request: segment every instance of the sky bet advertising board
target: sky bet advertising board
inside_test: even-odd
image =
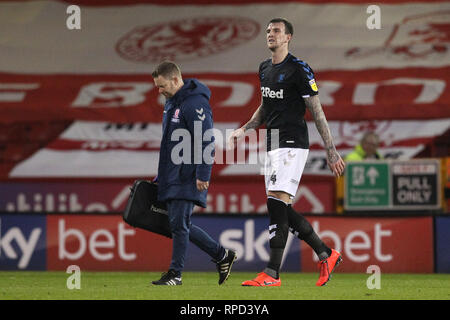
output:
[[[66,270],[69,265],[78,265],[81,270],[124,271],[167,271],[171,259],[172,247],[171,239],[129,226],[123,220],[121,215],[94,215],[58,214],[52,215],[6,214],[0,216],[0,270]],[[433,217],[327,217],[315,215],[307,217],[319,236],[330,247],[334,248],[342,253],[344,261],[339,267],[339,272],[365,272],[370,265],[378,265],[382,272],[402,272],[427,273],[434,272],[434,261],[438,262],[436,272],[450,272],[450,261],[444,256],[449,252],[448,229],[450,217],[437,217],[435,221],[436,237],[436,252],[433,246]],[[232,270],[261,272],[266,266],[270,255],[268,231],[269,220],[267,215],[231,216],[209,215],[200,214],[192,216],[192,223],[204,229],[225,247],[236,251],[238,257]],[[316,255],[310,247],[290,233],[282,262],[282,271],[301,272],[318,272]],[[190,242],[188,248],[185,266],[185,271],[216,271],[215,266],[210,257]]]

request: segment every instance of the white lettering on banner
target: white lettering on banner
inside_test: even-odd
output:
[[[116,245],[115,239],[113,235],[109,230],[103,229],[95,230],[88,239],[88,249],[87,247],[87,238],[82,231],[74,228],[66,229],[64,218],[58,221],[58,257],[61,261],[65,259],[72,260],[77,260],[81,258],[85,255],[87,249],[92,256],[97,260],[106,261],[113,259],[114,255],[113,251]],[[131,229],[126,229],[124,223],[118,223],[118,230],[117,234],[118,244],[118,255],[122,260],[129,261],[136,259],[136,253],[127,253],[125,250],[125,236],[132,236],[135,234],[135,230]],[[66,241],[70,236],[75,237],[79,244],[78,250],[74,252],[68,252],[66,249]],[[98,252],[97,248],[104,248],[111,249],[109,252],[103,253]],[[106,241],[102,241],[98,238],[101,236],[106,237]]]
[[[213,193],[209,192],[207,196],[207,206],[204,212],[226,213],[241,213],[260,212],[255,209],[255,205],[252,204],[250,195],[246,193],[240,194],[233,193],[229,194],[219,192]],[[196,207],[196,211],[200,211],[200,207]]]
[[[382,224],[379,223],[375,224],[375,246],[374,250],[375,256],[379,261],[384,262],[391,261],[393,257],[391,254],[384,255],[381,251],[382,245],[381,241],[382,237],[389,237],[393,234],[391,230],[383,230],[381,229],[381,225]]]
[[[35,193],[27,199],[26,194],[22,193],[17,194],[16,202],[7,202],[5,209],[9,212],[58,212],[107,212],[112,210],[120,210],[122,205],[125,203],[129,196],[129,192],[131,185],[126,185],[121,190],[112,200],[109,207],[108,204],[100,202],[94,202],[84,205],[80,203],[78,197],[80,196],[76,193],[60,193],[56,194],[52,193]]]
[[[344,86],[345,82],[324,79],[319,76],[319,82],[321,101],[324,106],[337,106],[344,103],[362,106],[369,105],[377,106],[379,102],[376,94],[379,87],[400,86],[411,92],[410,86],[420,86],[420,90],[415,90],[416,94],[415,98],[407,102],[414,104],[429,104],[439,102],[447,86],[446,80],[432,77],[420,78],[399,77],[385,80],[374,80],[374,82],[357,82],[353,85]],[[150,82],[124,81],[120,82],[99,82],[85,83],[79,90],[71,106],[81,108],[129,107],[148,102],[148,92],[154,89],[154,84]],[[237,108],[247,106],[255,98],[255,83],[249,82],[214,79],[203,79],[204,83],[210,86],[213,96],[230,91],[228,95],[215,103],[215,107],[230,107]],[[0,102],[23,102],[26,97],[26,92],[41,87],[41,83],[0,83]],[[282,99],[284,95],[283,89],[276,91],[266,87],[260,87],[261,95],[265,97]],[[156,101],[150,101],[164,105],[166,99],[161,95],[157,95]],[[42,95],[47,94],[48,88],[45,86],[40,89]],[[66,105],[67,101],[61,100],[57,104]],[[29,101],[38,104],[39,98],[34,97],[35,101]],[[346,97],[350,97],[351,101],[347,101]],[[383,100],[382,104],[387,104]],[[342,95],[343,90],[346,94]]]
[[[110,249],[114,248],[115,244],[114,238],[112,234],[108,230],[104,229],[98,229],[92,233],[89,239],[89,245],[90,251],[92,255],[96,260],[105,261],[113,259],[114,256],[112,252],[108,252],[103,254],[98,251],[97,248],[103,248]],[[105,237],[106,241],[99,240],[100,237]]]
[[[371,248],[371,241],[368,235],[364,232],[360,230],[356,230],[350,233],[349,233],[344,242],[344,249],[347,255],[352,261],[357,262],[364,262],[369,260],[369,254],[362,254],[358,255],[354,253],[354,250],[367,250]],[[358,238],[362,239],[362,241],[352,241]]]
[[[60,260],[67,259],[72,260],[76,260],[81,258],[84,254],[86,250],[86,242],[83,234],[80,230],[76,229],[71,229],[65,230],[65,220],[61,219],[58,223],[58,256]],[[73,236],[77,238],[80,245],[78,251],[74,253],[68,253],[65,247],[66,243],[66,240],[69,236]]]
[[[419,94],[413,102],[419,104],[434,103],[441,96],[444,91],[446,86],[446,80],[430,79],[426,79],[404,78],[397,78],[395,79],[389,80],[381,82],[382,85],[395,85],[399,84],[414,85],[422,85],[422,89]]]
[[[12,212],[98,212],[118,211],[123,208],[129,196],[129,189],[131,185],[124,185],[116,195],[112,195],[111,203],[103,202],[99,199],[95,202],[86,202],[92,197],[83,193],[34,193],[29,195],[22,193],[18,193],[16,197],[16,201],[6,202],[5,211]],[[204,210],[197,206],[194,212],[239,213],[263,213],[267,212],[265,197],[261,197],[254,194],[244,193],[238,193],[218,192],[213,190],[207,194],[207,206]],[[308,186],[300,186],[293,202],[294,206],[299,201],[305,201],[305,204],[311,206],[311,212],[317,213],[321,213],[325,212],[325,205],[321,199]]]
[[[412,103],[419,104],[432,103],[439,99],[443,92],[446,86],[446,81],[438,79],[403,78],[396,78],[394,79],[371,83],[358,83],[353,94],[352,103],[359,105],[372,105],[376,104],[375,95],[378,88],[382,86],[401,85],[401,84],[408,85],[421,85],[422,89],[419,94]]]
[[[294,205],[298,201],[303,198],[303,202],[305,200],[312,205],[311,213],[323,213],[325,210],[324,206],[320,200],[320,199],[315,196],[314,194],[308,187],[304,186],[300,186],[298,189],[297,193],[293,200],[292,205]]]
[[[244,231],[240,229],[230,229],[222,232],[219,238],[219,242],[225,247],[235,250],[239,260],[242,256],[245,261],[253,261],[255,258],[255,252],[262,261],[269,261],[269,254],[264,247],[269,238],[269,231],[265,230],[255,238],[255,223],[253,219],[250,219],[245,222]],[[244,244],[240,241],[244,239]]]
[[[215,192],[213,191],[208,193],[207,198],[207,207],[203,209],[196,207],[195,212],[200,211],[204,212],[227,213],[267,213],[266,197],[260,197],[246,193],[233,193]],[[318,214],[325,212],[325,206],[324,204],[311,189],[305,186],[300,186],[292,202],[294,206],[299,201],[305,201],[305,203],[311,205],[311,212]]]
[[[153,84],[145,82],[102,82],[100,83],[94,83],[83,86],[80,91],[77,97],[72,104],[73,107],[122,107],[133,106],[145,102],[146,98],[145,94],[153,88]],[[104,102],[95,102],[96,99],[107,100]]]
[[[325,80],[320,82],[320,101],[322,105],[333,105],[335,104],[335,100],[333,96],[334,93],[342,87],[342,83],[335,81],[329,81]]]
[[[114,209],[119,209],[121,205],[127,201],[129,197],[130,193],[130,189],[131,185],[127,185],[120,191],[112,201],[111,203],[111,207]]]
[[[41,228],[34,228],[32,231],[28,240],[25,238],[21,230],[17,227],[10,228],[3,236],[0,232],[0,256],[4,253],[7,258],[12,259],[18,259],[18,255],[16,251],[12,245],[12,241],[16,240],[15,241],[22,253],[22,255],[18,263],[18,269],[25,269],[28,265],[37,243],[42,232]],[[1,229],[1,218],[0,220],[0,231]]]
[[[372,242],[369,234],[361,230],[353,230],[345,236],[343,248],[342,245],[340,236],[336,233],[330,230],[319,231],[320,226],[318,221],[313,221],[312,224],[313,228],[321,239],[330,238],[333,240],[333,247],[338,251],[343,250],[345,256],[352,261],[359,263],[368,261],[371,255],[367,252],[358,254],[353,251],[360,250],[372,250]],[[374,256],[378,261],[385,262],[391,261],[394,257],[390,254],[382,254],[382,238],[392,236],[392,230],[382,230],[382,227],[380,223],[375,223],[374,228]],[[317,255],[313,252],[313,260],[318,261]],[[362,240],[357,241],[355,240],[359,238]]]
[[[25,98],[26,94],[25,90],[34,90],[41,86],[37,83],[0,83],[0,102],[22,102]]]
[[[118,228],[118,253],[121,258],[126,261],[136,260],[136,254],[134,253],[126,253],[125,247],[126,249],[125,238],[127,236],[134,236],[135,234],[135,230],[131,228],[127,229],[125,224],[123,223],[119,223]]]
[[[100,212],[107,212],[109,207],[105,204],[97,202],[91,203],[83,207],[78,200],[78,195],[75,193],[60,193],[56,194],[50,193],[45,194],[41,193],[35,193],[29,198],[23,193],[19,193],[16,199],[16,203],[10,202],[6,203],[6,211],[11,212],[25,212],[29,211],[38,212],[81,212],[79,211],[91,212],[95,211]]]

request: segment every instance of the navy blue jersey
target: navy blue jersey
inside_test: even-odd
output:
[[[260,84],[262,96],[262,108],[264,116],[264,121],[268,130],[267,135],[267,152],[276,147],[276,144],[272,144],[271,136],[274,129],[278,129],[279,134],[278,139],[278,147],[283,148],[309,148],[309,139],[307,126],[304,117],[306,109],[304,98],[319,94],[315,80],[314,73],[308,64],[290,54],[285,58],[280,64],[272,64],[271,59],[266,60],[260,64],[259,71]]]

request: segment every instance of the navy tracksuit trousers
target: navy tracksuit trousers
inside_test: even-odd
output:
[[[196,226],[191,223],[191,217],[194,206],[194,202],[186,200],[174,199],[167,202],[168,213],[173,242],[172,246],[172,259],[169,269],[171,269],[181,276],[181,273],[184,267],[185,260],[188,243],[190,241],[192,242],[216,261],[220,261],[225,256],[225,250],[218,242],[214,240],[202,229]]]

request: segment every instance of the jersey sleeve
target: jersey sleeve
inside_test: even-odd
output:
[[[204,99],[200,100],[188,99],[183,104],[183,115],[187,128],[192,136],[197,140],[198,144],[194,143],[194,162],[196,165],[196,178],[202,181],[209,181],[211,176],[212,169],[212,165],[214,161],[215,153],[215,139],[213,131],[213,121],[212,112],[209,103]],[[196,145],[200,149],[196,149]],[[196,135],[201,134],[201,137]]]
[[[305,98],[319,94],[318,88],[316,82],[314,73],[311,67],[305,62],[300,60],[296,63],[298,63],[296,75],[295,79],[296,81],[296,85],[301,94],[303,98]]]
[[[265,62],[264,60],[261,64],[260,62],[258,73],[259,81],[261,85],[261,82],[264,78],[264,74],[263,70]]]

